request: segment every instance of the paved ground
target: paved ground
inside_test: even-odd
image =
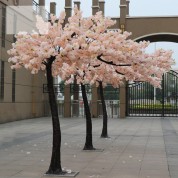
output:
[[[118,119],[109,119],[109,131],[110,139],[101,139],[100,136],[102,119],[93,119],[93,134],[94,146],[97,148],[104,148],[104,152],[86,152],[82,151],[85,135],[85,120],[82,118],[71,118],[69,119],[61,119],[62,137],[62,165],[65,169],[69,169],[80,172],[77,178],[178,178],[178,119],[174,118],[166,118],[162,119],[158,118],[128,118],[124,120]],[[51,137],[52,133],[51,128],[51,118],[39,118],[37,119],[33,119],[9,123],[0,125],[0,178],[41,178],[48,168],[51,154]]]

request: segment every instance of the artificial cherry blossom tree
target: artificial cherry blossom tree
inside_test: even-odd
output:
[[[109,18],[103,17],[101,12],[99,12],[94,16],[83,18],[81,13],[75,6],[74,13],[68,20],[70,22],[64,25],[65,14],[63,11],[58,19],[55,16],[51,15],[51,22],[44,22],[41,17],[37,17],[37,26],[38,32],[33,32],[29,34],[25,32],[21,32],[16,35],[16,41],[13,45],[13,48],[8,52],[10,56],[9,61],[12,64],[11,69],[17,69],[23,67],[31,71],[32,74],[36,74],[41,70],[46,72],[49,95],[49,99],[52,117],[53,133],[53,144],[51,162],[47,174],[63,174],[61,166],[61,155],[60,151],[61,145],[61,133],[59,120],[53,85],[53,76],[60,76],[64,79],[66,79],[66,83],[72,83],[74,79],[73,75],[78,74],[77,83],[82,84],[88,83],[93,84],[98,80],[103,82],[103,84],[110,82],[115,88],[122,81],[119,79],[124,77],[127,80],[138,80],[142,79],[147,81],[156,86],[159,86],[161,76],[163,72],[170,69],[170,64],[172,63],[171,52],[162,50],[158,51],[155,55],[147,55],[144,50],[148,43],[144,42],[136,43],[129,39],[127,39],[130,34],[127,32],[122,33],[119,31],[107,31],[107,29],[116,23]],[[100,66],[105,63],[107,72],[113,71],[112,78],[110,76],[108,72],[103,80],[100,69],[96,73],[96,68]]]
[[[37,74],[40,70],[45,71],[47,78],[47,83],[49,94],[49,100],[51,111],[52,116],[53,136],[53,143],[51,161],[47,174],[63,174],[66,172],[62,171],[61,162],[61,150],[60,152],[61,144],[61,135],[60,124],[58,115],[57,104],[55,98],[53,83],[53,76],[56,76],[56,65],[59,69],[65,61],[72,64],[71,59],[66,59],[64,55],[63,50],[68,47],[68,43],[73,37],[73,31],[67,31],[64,26],[63,28],[65,16],[65,12],[62,12],[57,20],[56,16],[51,15],[51,22],[44,22],[42,17],[37,16],[37,21],[36,25],[38,32],[34,31],[30,34],[26,32],[19,32],[16,36],[16,43],[12,44],[13,48],[7,52],[11,56],[8,61],[12,64],[11,69],[18,69],[23,67],[31,71],[32,74]]]
[[[73,66],[67,65],[69,64],[64,64],[61,71],[61,75],[60,75],[64,81],[66,81],[65,83],[69,84],[74,82],[74,77],[75,75],[75,80],[81,87],[83,101],[84,105],[84,109],[86,121],[86,137],[84,146],[83,150],[95,150],[94,146],[93,148],[92,129],[92,124],[91,113],[90,109],[86,92],[86,89],[85,84],[89,84],[85,78],[86,72],[88,72],[88,65],[81,64],[80,69],[78,68],[80,67]]]
[[[104,88],[106,84],[110,84],[115,87],[119,88],[119,86],[123,84],[122,82],[124,78],[128,81],[146,81],[150,82],[158,87],[159,83],[160,83],[160,79],[155,78],[153,79],[149,76],[153,77],[157,72],[158,77],[161,78],[163,73],[164,72],[168,71],[170,68],[171,64],[173,64],[173,60],[171,60],[171,56],[172,52],[170,51],[159,50],[154,53],[154,54],[147,55],[144,57],[148,59],[146,60],[156,60],[153,62],[153,61],[144,65],[143,64],[138,66],[128,66],[122,67],[108,66],[109,68],[107,71],[106,66],[101,65],[98,69],[96,67],[95,75],[99,68],[100,75],[99,73],[98,77],[99,76],[96,80],[99,84],[100,97],[102,105],[103,117],[103,124],[102,129],[101,138],[107,138],[108,136],[108,130],[107,123],[108,119],[106,107],[103,90],[103,86],[102,83],[104,83]],[[140,74],[145,72],[148,76],[146,79],[145,75]],[[153,80],[158,80],[158,83],[153,83]],[[153,66],[157,63],[157,67]],[[153,65],[150,63],[155,63]]]

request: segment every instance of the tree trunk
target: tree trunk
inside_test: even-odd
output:
[[[53,58],[51,57],[46,65],[47,78],[47,82],[49,94],[49,101],[52,117],[53,135],[53,142],[52,151],[51,162],[48,171],[47,170],[46,174],[63,174],[63,172],[61,166],[61,150],[60,152],[61,146],[61,135],[60,124],[58,114],[57,105],[56,101],[55,96],[53,85],[52,69],[52,63],[54,60],[54,56]]]
[[[101,136],[103,138],[108,138],[107,124],[108,120],[107,112],[106,107],[104,96],[102,82],[99,82],[100,95],[101,99],[102,106],[103,118],[103,126]]]
[[[95,148],[93,147],[92,138],[92,123],[90,110],[87,97],[86,92],[85,85],[81,84],[82,95],[84,104],[86,119],[86,138],[85,145],[83,149],[84,150],[94,150]]]

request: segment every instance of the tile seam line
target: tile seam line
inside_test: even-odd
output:
[[[118,158],[115,163],[119,160],[121,156],[124,152],[128,146],[131,141],[133,140],[133,135],[132,137],[125,147],[124,149],[120,154]],[[127,129],[124,129],[123,132],[128,129],[129,126],[130,128],[130,125],[132,125],[134,121],[134,119],[132,122],[127,128]],[[135,135],[138,131],[138,129],[137,129],[134,134]],[[111,171],[112,171],[115,164],[114,164],[111,169]],[[140,126],[144,123],[140,123],[139,129],[140,127]],[[121,134],[116,138],[119,138],[119,136],[123,136]],[[122,133],[122,132],[121,131],[121,133]]]
[[[145,154],[148,142],[150,138],[151,129],[153,124],[154,118],[152,118],[151,125],[150,129],[149,127],[149,132],[146,143],[143,155],[142,160],[139,171],[138,178],[140,178],[141,168],[142,170],[143,161]]]

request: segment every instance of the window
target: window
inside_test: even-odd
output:
[[[0,101],[3,101],[4,99],[4,61],[0,61]]]
[[[12,70],[12,101],[14,104],[15,100],[15,92],[16,78],[16,70]]]
[[[1,36],[2,34],[2,42],[1,46],[4,47],[5,47],[5,40],[6,26],[6,7],[3,6],[2,9],[2,30],[1,28],[2,32]]]

